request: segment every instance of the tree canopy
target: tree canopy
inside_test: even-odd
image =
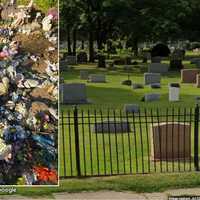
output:
[[[162,42],[178,40],[186,40],[197,41],[199,40],[200,28],[199,20],[200,16],[200,7],[199,0],[178,0],[174,1],[168,0],[111,0],[60,0],[60,14],[61,34],[62,38],[68,37],[68,41],[72,38],[68,35],[76,29],[76,37],[92,42],[96,41],[98,49],[99,49],[111,39],[122,38],[126,38],[130,45],[137,51],[138,46],[138,42],[151,41],[158,41]],[[92,44],[89,45],[92,49]]]

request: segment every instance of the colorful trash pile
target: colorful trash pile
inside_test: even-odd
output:
[[[0,185],[58,185],[58,161],[57,157],[58,131],[58,55],[58,13],[56,8],[51,8],[46,15],[35,8],[32,0],[28,6],[19,6],[12,3],[6,5],[2,8],[1,15],[1,22],[6,22],[0,24]],[[13,21],[8,23],[5,21]]]

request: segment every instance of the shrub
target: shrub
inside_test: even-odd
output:
[[[151,57],[168,57],[170,53],[170,52],[169,48],[164,44],[160,43],[158,44],[152,48],[151,53]]]

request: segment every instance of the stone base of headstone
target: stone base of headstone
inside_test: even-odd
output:
[[[161,161],[166,161],[189,160],[191,157],[191,125],[188,123],[169,122],[167,123],[163,122],[163,123],[151,125],[150,129],[151,139],[151,156],[152,160],[158,161],[163,160]]]

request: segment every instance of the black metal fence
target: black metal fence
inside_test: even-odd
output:
[[[182,172],[199,170],[199,158],[198,153],[200,149],[198,145],[199,139],[199,105],[194,108],[181,108],[159,109],[146,109],[142,110],[137,113],[126,113],[120,110],[89,110],[85,111],[76,109],[61,113],[61,120],[60,129],[61,134],[60,149],[61,153],[60,170],[60,177],[100,176],[145,173],[162,172]]]

